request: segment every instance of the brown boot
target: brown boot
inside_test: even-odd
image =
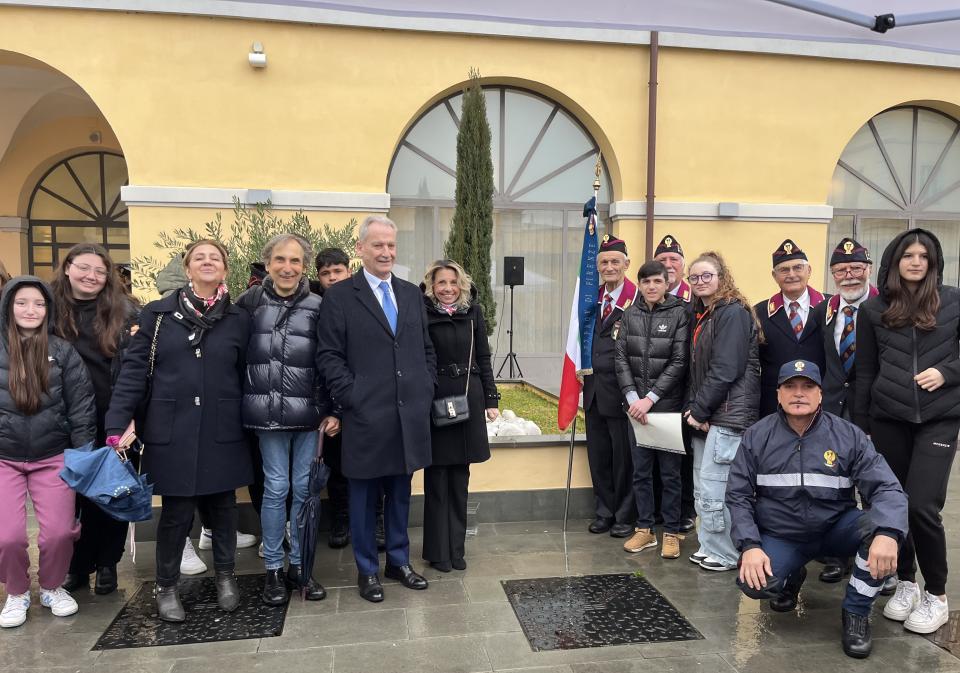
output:
[[[675,559],[680,557],[680,543],[682,539],[682,536],[676,534],[665,532],[663,536],[661,552],[661,557],[667,559]]]
[[[658,544],[656,538],[651,529],[644,529],[636,528],[633,536],[624,543],[623,548],[626,552],[636,553],[648,548],[654,547]]]

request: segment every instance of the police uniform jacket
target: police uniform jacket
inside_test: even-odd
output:
[[[600,290],[600,304],[597,308],[592,345],[592,364],[593,374],[584,377],[583,396],[584,409],[589,410],[595,406],[601,416],[620,418],[624,415],[624,401],[617,378],[615,363],[616,343],[624,311],[638,299],[638,289],[629,279],[625,279],[618,299],[606,320],[601,320],[604,288]]]
[[[818,323],[823,342],[825,365],[823,370],[822,405],[824,410],[848,420],[852,420],[852,411],[856,393],[856,358],[848,374],[845,370],[834,337],[836,321],[844,321],[844,315],[840,310],[841,296],[838,293],[810,310],[810,320]],[[877,293],[876,288],[870,285],[869,296],[873,298]]]
[[[789,309],[784,305],[782,292],[778,292],[765,302],[760,302],[753,307],[760,324],[764,339],[759,348],[761,375],[760,417],[774,413],[777,409],[777,378],[780,367],[787,362],[799,359],[814,362],[823,372],[824,366],[824,347],[819,323],[812,319],[812,310],[825,299],[824,295],[809,286],[810,312],[798,339],[788,318]]]
[[[856,487],[871,505],[864,518],[864,537],[882,531],[903,541],[907,532],[907,499],[898,481],[882,456],[878,454],[867,436],[856,426],[828,412],[819,411],[807,431],[801,437],[788,425],[785,414],[781,410],[760,420],[744,433],[727,481],[726,502],[732,521],[731,536],[736,548],[742,552],[761,545],[761,535],[766,534],[800,542],[814,539],[833,526],[843,513],[858,506],[853,494]]]

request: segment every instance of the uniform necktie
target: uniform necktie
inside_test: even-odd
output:
[[[382,308],[392,331],[395,335],[397,326],[397,310],[390,293],[390,284],[386,281],[381,281],[379,287],[383,294],[383,299]]]
[[[612,301],[612,297],[608,292],[604,296],[604,300],[601,317],[601,322],[605,321],[612,311],[613,305]]]
[[[844,307],[842,311],[844,315],[844,324],[838,349],[845,374],[848,374],[853,366],[855,358],[856,343],[855,339],[856,335],[856,331],[854,317],[856,309],[849,305]]]
[[[790,312],[788,317],[796,337],[799,339],[799,337],[803,331],[804,327],[803,321],[799,313],[800,304],[793,300],[789,305]]]

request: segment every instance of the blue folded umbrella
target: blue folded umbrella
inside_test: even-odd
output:
[[[106,513],[116,520],[128,522],[146,521],[151,519],[153,486],[147,482],[146,475],[139,475],[128,460],[123,460],[111,446],[94,449],[91,443],[78,449],[67,449],[64,453],[65,466],[60,475],[64,482],[78,493],[94,502]]]

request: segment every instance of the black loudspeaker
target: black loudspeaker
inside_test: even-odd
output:
[[[524,257],[510,257],[504,257],[504,269],[503,273],[504,285],[511,286],[524,285]]]

